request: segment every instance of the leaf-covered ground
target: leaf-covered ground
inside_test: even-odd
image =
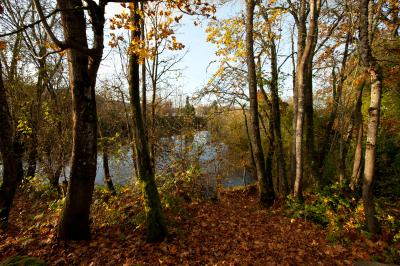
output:
[[[125,192],[113,199],[97,192],[93,208],[92,241],[70,242],[56,242],[55,231],[59,209],[54,202],[42,200],[19,193],[11,217],[11,226],[9,232],[0,234],[0,261],[9,256],[18,254],[37,257],[53,265],[351,265],[358,260],[368,260],[382,252],[385,245],[382,241],[373,241],[360,237],[347,244],[334,244],[326,242],[326,236],[322,227],[306,220],[289,218],[283,215],[279,206],[268,210],[259,208],[256,195],[242,190],[221,193],[218,202],[190,202],[175,204],[170,202],[167,211],[170,235],[161,243],[151,244],[145,243],[141,212],[141,200],[132,192]]]

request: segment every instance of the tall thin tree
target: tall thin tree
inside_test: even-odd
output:
[[[155,181],[154,169],[152,165],[148,141],[145,130],[140,102],[139,64],[139,55],[131,51],[129,55],[129,63],[128,78],[131,110],[133,119],[134,147],[137,156],[138,178],[144,198],[144,206],[146,217],[146,232],[147,240],[150,242],[160,241],[166,236],[167,230],[164,216],[159,195]],[[140,29],[140,16],[137,11],[139,7],[139,1],[135,0],[130,6],[131,10],[132,24],[132,31],[131,33],[132,43],[137,43],[141,36]]]
[[[370,12],[369,7],[370,0],[360,0],[360,7],[359,19],[360,27],[360,40],[359,49],[361,61],[363,65],[368,71],[370,78],[371,88],[370,105],[368,110],[369,116],[365,156],[364,177],[362,189],[362,196],[363,200],[365,217],[368,230],[372,233],[377,233],[379,230],[379,224],[377,219],[375,216],[375,211],[373,199],[373,186],[375,178],[376,147],[379,123],[382,87],[382,74],[381,69],[373,55],[370,43],[373,41],[370,39],[371,33],[371,27],[369,27],[369,16]]]
[[[262,148],[260,132],[258,107],[257,90],[256,68],[254,55],[253,16],[254,18],[255,0],[246,0],[246,49],[247,57],[248,79],[250,102],[250,128],[255,162],[260,196],[260,203],[265,206],[270,206],[273,202],[275,197],[272,185],[268,180],[266,170],[264,153]]]
[[[319,11],[321,6],[321,0],[309,0],[309,17],[310,15],[308,32],[307,34],[305,16],[307,16],[306,8],[306,4],[304,0],[301,0],[300,17],[298,21],[299,28],[298,30],[302,40],[298,40],[298,58],[296,76],[297,102],[297,111],[295,135],[296,176],[294,186],[294,196],[300,199],[302,198],[302,183],[304,167],[303,135],[304,127],[304,119],[306,103],[306,94],[307,86],[310,86],[309,77],[310,79],[309,69],[312,65],[312,61],[317,35]]]

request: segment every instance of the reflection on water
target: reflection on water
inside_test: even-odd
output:
[[[228,147],[222,143],[215,143],[211,141],[211,136],[209,131],[199,131],[190,136],[183,135],[160,138],[156,159],[156,172],[160,174],[164,171],[171,171],[171,165],[178,160],[185,159],[192,162],[197,162],[203,176],[208,177],[204,180],[208,185],[213,187],[217,185],[217,177],[222,178],[221,182],[223,186],[230,187],[249,184],[254,182],[254,178],[249,171],[243,170],[242,171],[226,169],[230,167],[224,164],[224,159],[229,151]],[[109,156],[109,166],[114,184],[126,184],[134,180],[134,174],[132,160],[132,151],[130,147],[123,147],[115,154]],[[102,155],[98,154],[97,161],[96,184],[102,185],[104,176]],[[69,166],[67,165],[61,179],[69,176]],[[38,172],[43,172],[39,163],[38,168]],[[0,170],[1,178],[3,170],[2,165],[0,165]]]

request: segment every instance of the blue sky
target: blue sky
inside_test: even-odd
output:
[[[200,88],[205,84],[215,68],[211,65],[209,68],[210,62],[214,61],[218,58],[215,55],[216,47],[214,44],[208,43],[206,41],[207,36],[205,32],[208,21],[204,20],[200,25],[195,26],[191,17],[185,16],[183,20],[183,25],[177,37],[185,44],[189,51],[183,60],[181,65],[186,66],[186,70],[184,72],[184,81],[185,93],[191,94]],[[218,19],[228,18],[240,12],[242,5],[239,1],[232,1],[227,3],[222,7],[218,9],[216,15]]]
[[[203,87],[216,69],[217,63],[210,66],[210,62],[218,60],[215,54],[216,50],[216,46],[206,41],[207,36],[205,32],[208,22],[205,18],[199,25],[195,26],[193,22],[195,18],[185,14],[176,33],[177,40],[183,43],[187,50],[187,54],[176,68],[182,69],[182,76],[173,84],[174,88],[169,88],[176,91],[170,95],[175,105],[184,104],[186,96],[194,96],[194,93]],[[216,18],[221,19],[228,18],[236,15],[240,13],[244,7],[243,0],[229,0],[221,7],[217,8]],[[112,73],[117,73],[120,65],[118,56],[115,52],[105,59],[99,72],[99,78],[101,81],[105,77],[112,77]],[[283,36],[278,53],[280,63],[291,53],[290,44],[287,38],[291,35],[290,30],[293,26],[286,20],[282,25],[282,32]],[[292,76],[288,76],[280,82],[280,95],[286,99],[292,95]],[[112,13],[119,13],[122,11],[120,4],[108,4],[106,11],[106,16],[111,17]],[[291,73],[291,61],[288,59],[282,69],[284,73]],[[183,53],[183,51],[178,52],[174,51],[172,55],[181,56],[177,53]],[[266,68],[267,76],[269,71],[269,63],[267,63]],[[105,55],[110,48],[106,46]],[[285,77],[282,72],[281,78]],[[106,42],[108,42],[108,37],[106,37]]]
[[[180,63],[178,68],[183,69],[182,78],[179,80],[177,85],[182,88],[180,94],[183,94],[183,99],[186,95],[191,96],[206,83],[212,72],[212,66],[208,68],[210,62],[218,58],[215,56],[216,46],[206,41],[206,32],[205,32],[208,21],[204,19],[199,25],[195,26],[193,22],[194,18],[184,14],[181,25],[176,35],[177,36],[177,40],[183,43],[188,51],[186,55]],[[240,0],[233,0],[225,4],[220,8],[217,9],[217,18],[222,19],[238,14],[243,6]],[[118,59],[114,58],[110,55],[104,60],[101,68],[99,71],[100,80],[101,80],[110,75],[110,71],[117,71],[113,65],[112,60],[119,61]],[[108,4],[106,11],[106,16],[110,18],[112,14],[118,13],[122,10],[120,4]],[[105,42],[108,42],[107,36]],[[106,51],[110,49],[107,46]]]

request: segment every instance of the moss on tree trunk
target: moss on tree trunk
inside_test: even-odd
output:
[[[144,199],[144,207],[146,218],[146,237],[148,242],[154,242],[163,240],[167,233],[166,224],[162,209],[159,195],[155,181],[154,169],[151,160],[149,147],[144,125],[140,101],[139,76],[139,56],[132,52],[129,56],[129,73],[128,80],[129,84],[130,102],[133,119],[134,143],[134,147],[137,157],[138,175],[137,177],[140,184]],[[138,2],[134,0],[131,14],[135,30],[133,30],[131,36],[132,40],[139,39],[141,35],[140,32],[140,16],[134,11],[139,9]]]

